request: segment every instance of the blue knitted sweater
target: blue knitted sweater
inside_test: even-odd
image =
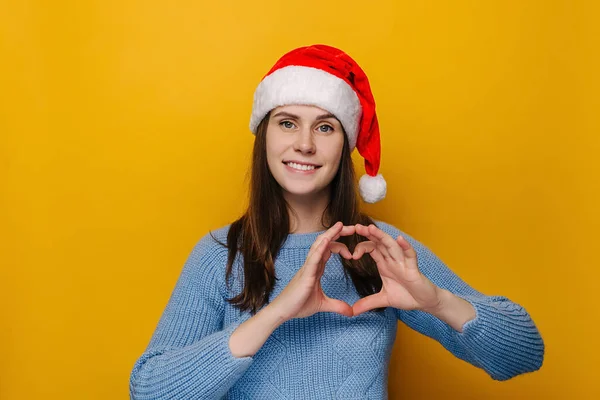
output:
[[[219,244],[208,234],[197,243],[184,266],[170,299],[146,350],[135,363],[130,379],[130,396],[134,399],[381,399],[387,399],[388,366],[399,320],[415,330],[436,340],[455,356],[485,370],[495,380],[505,380],[522,373],[534,371],[541,367],[544,354],[544,343],[534,323],[524,308],[502,296],[486,296],[467,285],[425,246],[407,234],[388,224],[376,220],[376,225],[395,238],[400,234],[416,249],[419,268],[433,283],[452,292],[471,303],[476,311],[476,317],[464,325],[463,332],[459,332],[434,316],[418,310],[409,311],[389,308],[382,312],[372,311],[350,318],[333,313],[319,313],[307,318],[290,320],[276,329],[263,346],[253,357],[235,358],[227,345],[231,334],[239,324],[252,316],[240,311],[224,300],[241,291],[243,278],[236,271],[241,264],[241,257],[237,257],[230,289],[225,284],[227,249]],[[271,299],[275,298],[303,265],[310,247],[321,232],[289,235],[276,258],[275,267],[277,279]],[[360,298],[350,279],[346,279],[339,255],[333,254],[326,266],[321,282],[325,294],[352,304]],[[229,225],[212,233],[225,244]]]

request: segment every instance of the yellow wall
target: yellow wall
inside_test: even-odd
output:
[[[5,0],[0,3],[0,326],[0,399],[125,399],[131,366],[145,348],[193,244],[210,229],[220,227],[238,216],[244,205],[244,180],[253,138],[247,128],[254,87],[280,54],[294,47],[319,42],[341,47],[358,60],[370,77],[378,105],[383,145],[382,171],[390,186],[387,200],[367,209],[374,216],[391,222],[426,244],[465,280],[484,293],[505,295],[528,308],[546,340],[547,356],[541,371],[500,383],[446,352],[439,344],[401,326],[391,365],[390,394],[391,399],[600,399],[597,339],[598,300],[599,162],[598,92],[598,9],[595,1],[345,1],[259,2],[145,0],[63,1]]]

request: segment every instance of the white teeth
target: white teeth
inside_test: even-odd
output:
[[[291,162],[287,163],[287,165],[293,168],[298,170],[302,170],[306,171],[307,170],[311,170],[315,169],[315,166],[311,166],[298,164],[296,163]]]

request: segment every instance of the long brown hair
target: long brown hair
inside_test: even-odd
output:
[[[232,223],[228,231],[227,244],[222,244],[228,248],[228,259],[226,273],[226,280],[229,284],[234,261],[239,251],[243,257],[243,288],[241,292],[227,301],[242,311],[250,311],[253,315],[268,302],[276,280],[274,263],[281,246],[287,237],[290,226],[289,207],[282,194],[282,189],[273,176],[267,164],[266,145],[266,135],[270,112],[258,126],[253,148],[248,208],[242,217]],[[359,203],[356,191],[355,173],[346,135],[344,132],[344,143],[339,168],[330,185],[330,200],[321,218],[322,226],[329,227],[341,220],[345,226],[359,223],[365,225],[373,223],[372,219],[359,211]],[[382,286],[381,279],[374,260],[367,254],[359,260],[348,260],[341,258],[346,276],[350,276],[357,291],[362,297],[379,292]],[[357,243],[367,239],[356,235],[339,237],[338,241],[345,244],[352,253]]]

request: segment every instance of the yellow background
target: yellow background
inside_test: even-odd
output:
[[[525,306],[536,322],[548,347],[542,370],[500,383],[445,351],[439,344],[401,325],[390,371],[390,399],[600,399],[598,335],[598,234],[600,227],[599,153],[598,8],[595,1],[346,1],[259,2],[146,0],[46,1],[6,0],[0,2],[0,322],[0,399],[127,399],[128,378],[135,359],[144,351],[187,256],[200,236],[237,218],[245,207],[245,178],[253,137],[247,129],[254,87],[280,55],[297,46],[323,42],[344,49],[360,63],[369,76],[378,105],[383,144],[382,171],[390,186],[387,199],[366,209],[374,217],[387,220],[428,246],[468,283],[486,294],[502,294]],[[362,159],[354,154],[358,173],[362,173]]]

